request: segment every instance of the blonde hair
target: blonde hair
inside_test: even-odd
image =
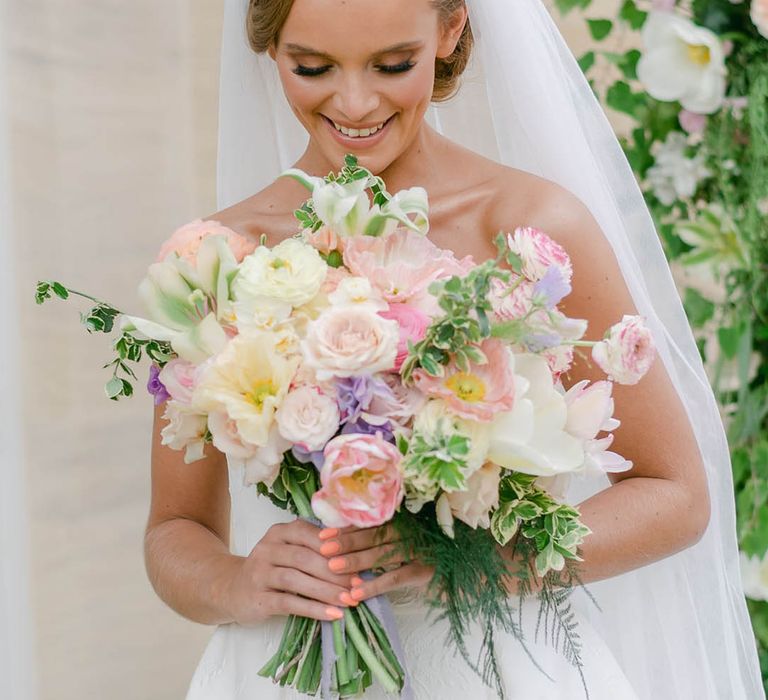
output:
[[[246,22],[248,39],[251,47],[256,53],[263,53],[279,42],[279,35],[293,5],[293,0],[250,0]],[[432,96],[432,101],[438,102],[446,100],[458,91],[460,77],[464,71],[469,60],[473,43],[471,28],[468,19],[453,53],[449,57],[435,59],[435,75]],[[446,21],[460,8],[464,5],[465,0],[431,0],[432,5],[439,13],[442,20]]]

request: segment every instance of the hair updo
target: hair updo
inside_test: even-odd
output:
[[[250,0],[246,19],[247,33],[251,48],[257,53],[263,53],[278,42],[280,32],[293,5],[293,0]],[[447,100],[457,91],[460,77],[468,64],[473,43],[471,28],[468,19],[453,53],[448,58],[435,58],[435,75],[432,96],[432,101],[437,102]],[[465,0],[431,0],[432,5],[439,13],[442,20],[446,20],[458,9],[464,5]]]

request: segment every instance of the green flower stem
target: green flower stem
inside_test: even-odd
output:
[[[346,625],[346,631],[350,639],[355,645],[360,655],[368,666],[374,676],[381,684],[386,693],[395,693],[399,692],[400,688],[399,684],[392,678],[370,648],[358,626],[350,609],[346,608],[344,611],[344,618]]]
[[[404,672],[386,634],[377,618],[364,603],[357,607],[357,610],[362,624],[373,647],[379,651],[382,663],[396,680],[403,680]]]
[[[304,518],[314,518],[315,516],[312,510],[309,498],[300,485],[295,481],[293,477],[289,476],[287,487],[290,492],[299,515]]]
[[[338,686],[341,687],[347,684],[350,679],[349,671],[346,662],[344,642],[342,632],[341,624],[339,620],[332,622],[333,632],[333,639],[334,649],[337,657],[336,664]]]

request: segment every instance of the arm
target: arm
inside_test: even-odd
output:
[[[349,577],[331,573],[320,551],[322,544],[316,527],[302,521],[272,526],[247,557],[234,556],[229,550],[229,499],[227,466],[223,455],[208,445],[204,459],[190,464],[184,464],[182,453],[161,445],[162,406],[155,411],[152,453],[152,500],[145,536],[145,561],[149,578],[159,597],[182,616],[202,624],[255,624],[273,615],[295,614],[326,620],[339,618],[340,595],[348,590]]]

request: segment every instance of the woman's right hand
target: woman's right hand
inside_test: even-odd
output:
[[[321,620],[336,620],[344,616],[341,607],[358,604],[349,596],[350,576],[348,572],[342,575],[331,572],[322,550],[324,542],[320,537],[321,529],[303,520],[296,520],[290,523],[273,525],[236,568],[226,593],[227,606],[234,621],[242,625],[254,625],[272,616],[296,615]]]

